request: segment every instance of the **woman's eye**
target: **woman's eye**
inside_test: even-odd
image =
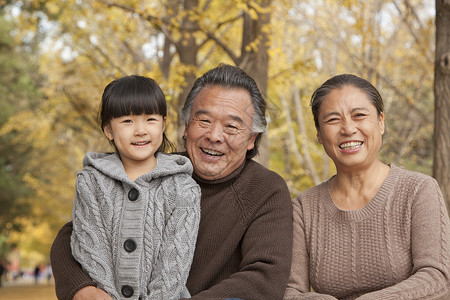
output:
[[[338,121],[338,118],[332,118],[330,119],[329,119],[325,122],[330,123]]]

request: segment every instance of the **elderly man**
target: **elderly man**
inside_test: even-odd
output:
[[[254,80],[239,68],[228,65],[220,65],[197,79],[188,96],[180,116],[185,125],[184,136],[186,152],[194,167],[193,177],[202,190],[200,224],[194,257],[187,284],[193,299],[215,299],[238,298],[249,300],[256,299],[282,299],[290,272],[292,249],[292,208],[289,191],[283,179],[277,174],[263,167],[252,159],[258,152],[258,145],[266,126],[265,112],[266,104]],[[68,223],[60,231],[52,247],[51,258],[56,286],[56,292],[59,299],[111,299],[104,292],[94,287],[95,283],[83,271],[70,253],[70,236],[73,224]]]

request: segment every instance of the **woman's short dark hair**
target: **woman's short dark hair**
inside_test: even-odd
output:
[[[319,128],[319,124],[318,117],[320,108],[323,101],[333,90],[341,88],[345,86],[352,86],[359,89],[366,94],[375,107],[377,111],[378,117],[384,110],[384,105],[383,100],[381,96],[375,87],[368,81],[364,79],[354,75],[350,74],[341,74],[333,77],[324,82],[313,94],[311,98],[310,104],[312,111],[316,128]]]
[[[127,115],[156,114],[167,117],[167,106],[165,96],[158,84],[152,79],[148,77],[136,75],[132,75],[115,79],[106,86],[103,93],[99,111],[99,116],[102,132],[107,124],[109,124],[112,119]],[[173,151],[175,150],[173,145],[163,132],[163,142],[156,152],[163,152],[168,150]],[[113,140],[112,143],[115,147]]]
[[[246,73],[241,68],[226,64],[222,64],[217,67],[210,70],[196,80],[191,90],[188,95],[180,114],[180,120],[187,128],[190,124],[190,117],[195,99],[203,88],[218,86],[231,89],[242,89],[247,90],[251,98],[254,109],[253,123],[252,124],[251,133],[257,133],[253,149],[247,151],[246,158],[254,158],[258,153],[259,144],[263,133],[266,129],[267,123],[265,116],[266,106],[266,102],[262,96],[260,91],[255,81]]]

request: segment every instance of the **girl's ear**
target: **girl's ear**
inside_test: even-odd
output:
[[[166,117],[163,117],[162,131],[165,132],[166,121]]]
[[[111,141],[115,140],[114,139],[113,133],[109,124],[108,124],[103,127],[103,130],[107,138]]]

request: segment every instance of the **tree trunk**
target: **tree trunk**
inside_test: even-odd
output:
[[[181,111],[187,96],[196,78],[197,60],[198,47],[194,35],[195,30],[197,30],[198,26],[196,19],[191,17],[191,15],[198,6],[198,0],[185,0],[183,3],[183,10],[187,13],[183,19],[181,31],[182,33],[182,37],[176,45],[177,50],[183,71],[184,83],[182,87],[175,106],[178,114]],[[184,130],[184,125],[178,126],[177,143],[177,151],[184,150],[184,143],[182,139]]]
[[[450,0],[436,0],[436,34],[435,67],[435,80],[434,84],[435,102],[435,117],[434,140],[434,150],[433,173],[434,178],[438,181],[448,208],[450,208]]]
[[[253,18],[249,13],[245,12],[244,14],[243,31],[241,51],[241,55],[238,66],[254,79],[258,86],[263,96],[267,100],[267,85],[268,79],[269,57],[268,51],[269,47],[269,37],[268,26],[270,26],[270,20],[271,16],[270,11],[271,0],[258,1],[258,7],[254,8],[257,13],[257,18]],[[264,133],[259,149],[259,155],[255,159],[259,162],[267,167],[269,162],[269,155],[267,137]],[[251,6],[249,9],[253,9]]]

